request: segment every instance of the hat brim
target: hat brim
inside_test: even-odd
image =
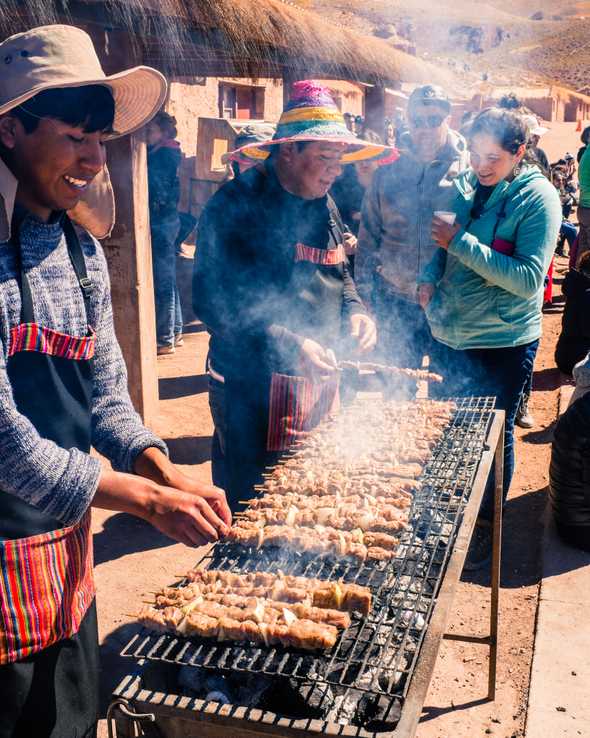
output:
[[[529,134],[534,135],[542,136],[547,133],[550,129],[540,126],[531,130]]]
[[[341,163],[352,163],[370,160],[377,160],[385,157],[389,160],[394,161],[399,157],[396,149],[382,145],[365,142],[354,136],[347,137],[343,136],[309,136],[303,135],[274,139],[241,147],[227,154],[227,159],[233,161],[244,159],[260,162],[268,158],[272,147],[283,144],[299,142],[316,142],[345,144],[347,148],[341,159]]]
[[[45,90],[82,87],[93,85],[104,85],[111,89],[115,103],[115,116],[113,126],[113,132],[106,137],[111,139],[123,136],[138,130],[150,121],[162,106],[166,98],[167,84],[165,77],[152,67],[138,66],[110,76],[67,83],[59,82],[52,84],[42,83],[14,99],[0,106],[0,114],[7,113]]]

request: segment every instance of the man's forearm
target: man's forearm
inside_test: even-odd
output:
[[[134,472],[141,477],[151,480],[157,484],[172,487],[177,487],[179,479],[183,475],[160,449],[155,447],[149,447],[136,457],[134,464]]]

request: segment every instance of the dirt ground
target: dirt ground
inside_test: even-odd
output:
[[[418,738],[472,738],[489,734],[502,738],[517,738],[524,733],[540,574],[540,546],[542,535],[542,518],[546,497],[552,428],[556,419],[559,387],[565,378],[554,367],[553,354],[561,323],[562,301],[560,286],[567,263],[561,259],[557,265],[553,307],[544,313],[544,334],[535,365],[534,386],[531,407],[537,425],[530,431],[517,430],[517,468],[504,515],[498,687],[496,702],[486,702],[488,656],[486,646],[443,642],[417,734]],[[128,515],[95,510],[93,515],[102,663],[102,697],[104,717],[110,694],[124,675],[134,671],[135,663],[118,655],[133,629],[132,616],[153,590],[171,582],[197,561],[204,552],[174,543],[146,524]],[[209,452],[212,428],[208,407],[205,368],[207,336],[199,322],[190,323],[184,347],[173,356],[159,359],[160,413],[154,428],[167,442],[173,460],[199,479],[210,481]],[[486,635],[489,624],[489,576],[464,576],[459,586],[451,615],[450,631]],[[554,131],[547,147],[550,159],[575,145],[576,135],[571,124]],[[191,261],[184,259],[180,274],[187,283]],[[107,738],[105,720],[101,720],[99,738]]]

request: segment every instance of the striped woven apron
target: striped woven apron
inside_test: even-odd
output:
[[[326,380],[315,380],[308,377],[278,373],[273,373],[271,377],[267,445],[267,450],[275,452],[285,450],[306,433],[313,429],[329,414],[337,410],[339,399],[339,376]],[[343,244],[337,244],[335,248],[321,249],[297,243],[295,247],[295,264],[313,264],[322,267],[333,267],[344,263],[346,259]]]
[[[64,528],[60,522],[9,493],[0,491],[0,665],[21,661],[76,633],[94,598],[95,591],[92,572],[92,546],[89,510],[79,524]],[[21,269],[22,322],[11,330],[6,367],[16,407],[34,426],[42,438],[49,439],[64,449],[76,448],[87,453],[91,442],[91,417],[95,336],[90,327],[85,336],[77,337],[57,332],[35,323],[31,290],[25,271]],[[82,291],[87,317],[91,285],[86,272],[82,250],[72,224],[65,217],[63,225],[71,261]],[[17,253],[20,261],[20,248],[15,243]]]

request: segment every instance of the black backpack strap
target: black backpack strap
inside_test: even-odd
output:
[[[87,273],[86,265],[80,241],[71,221],[68,216],[64,213],[62,224],[67,244],[69,256],[81,290],[84,301],[87,323],[89,322],[90,308],[90,301],[93,288],[93,284]]]

